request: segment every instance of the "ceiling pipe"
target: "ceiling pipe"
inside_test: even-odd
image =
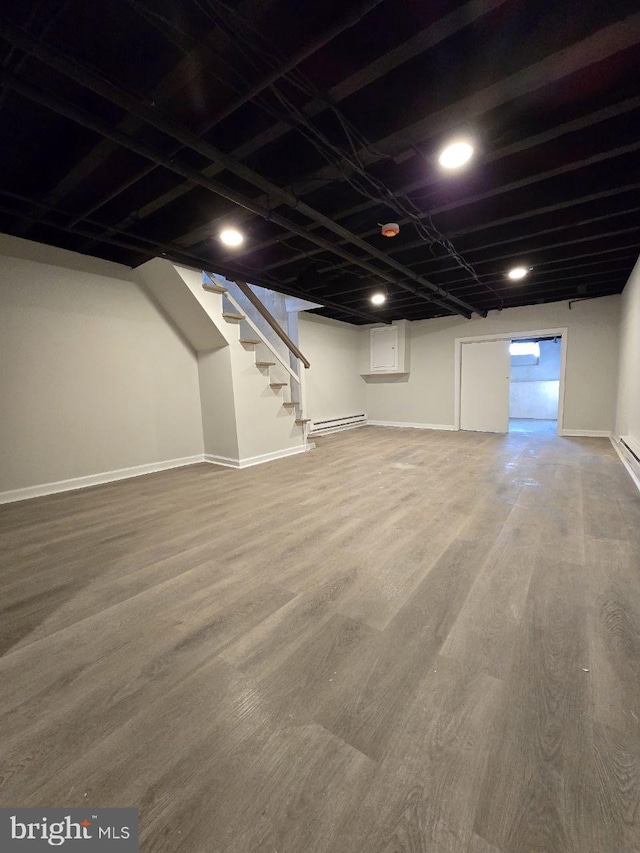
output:
[[[328,217],[298,199],[286,190],[279,187],[228,155],[223,153],[168,118],[160,116],[155,109],[136,97],[125,92],[74,60],[44,45],[20,28],[2,22],[0,26],[0,36],[76,82],[146,122],[205,157],[213,163],[218,164],[280,202],[303,215],[401,273],[403,277],[424,287],[434,295],[425,297],[462,316],[468,316],[477,311],[473,306],[454,296],[369,244]],[[217,184],[215,192],[311,241],[323,245],[305,229],[295,230],[287,220],[278,221],[277,216],[259,205],[247,205],[248,199],[242,201],[230,197],[231,193]],[[195,170],[190,170],[188,177],[204,186],[215,183],[203,177]],[[369,266],[365,267],[360,260],[356,259],[361,266],[390,282],[395,282],[396,278]],[[398,282],[405,289],[410,289],[406,284]],[[170,160],[172,170],[176,170],[175,164]],[[329,247],[334,245],[323,240]],[[348,261],[355,256],[344,258]]]

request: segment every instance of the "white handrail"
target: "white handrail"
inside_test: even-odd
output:
[[[285,361],[272,344],[268,340],[264,334],[248,316],[246,316],[245,309],[241,307],[231,294],[228,291],[224,296],[228,299],[233,306],[243,315],[243,319],[258,336],[265,345],[277,359],[279,363],[283,366],[296,382],[300,382],[299,376],[293,370]]]

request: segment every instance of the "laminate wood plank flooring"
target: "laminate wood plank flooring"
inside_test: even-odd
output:
[[[640,496],[608,441],[516,431],[507,436],[367,427],[323,437],[311,453],[239,471],[203,464],[0,507],[0,806],[138,806],[142,849],[146,853],[504,853],[640,853]]]

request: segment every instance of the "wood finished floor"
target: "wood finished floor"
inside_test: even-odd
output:
[[[324,437],[315,452],[242,471],[200,465],[0,508],[1,586],[0,805],[137,806],[141,811],[141,850],[198,853],[540,853],[640,852],[640,497],[607,440],[519,434],[508,436],[367,428]]]

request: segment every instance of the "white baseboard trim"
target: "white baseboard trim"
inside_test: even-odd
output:
[[[294,455],[298,455],[314,448],[308,444],[251,457],[240,459],[236,459],[208,454],[204,454],[204,461],[208,463],[215,464],[237,469],[241,469],[261,464]]]
[[[562,429],[562,436],[567,437],[596,437],[611,438],[611,431],[603,430],[572,430]]]
[[[204,462],[232,468],[240,468],[239,460],[222,456],[204,453]]]
[[[453,425],[431,424],[424,423],[402,422],[393,422],[373,420],[368,420],[367,424],[369,425],[386,427],[419,429],[432,430],[455,431],[456,427]]]
[[[141,465],[90,475],[13,490],[0,492],[0,504],[10,503],[63,492],[86,488],[111,482],[140,476],[179,467],[200,463],[204,462],[204,456],[200,454],[193,456]]]
[[[315,448],[312,443],[240,460],[206,454],[202,454],[154,463],[146,464],[60,481],[0,492],[0,504],[16,502],[63,492],[76,490],[180,467],[207,462],[238,469],[260,464],[281,458],[302,453]]]
[[[626,457],[619,442],[619,438],[611,435],[610,438],[612,444],[622,463],[626,469],[639,492],[640,490],[640,465],[637,466],[637,471],[635,470],[631,459]]]

